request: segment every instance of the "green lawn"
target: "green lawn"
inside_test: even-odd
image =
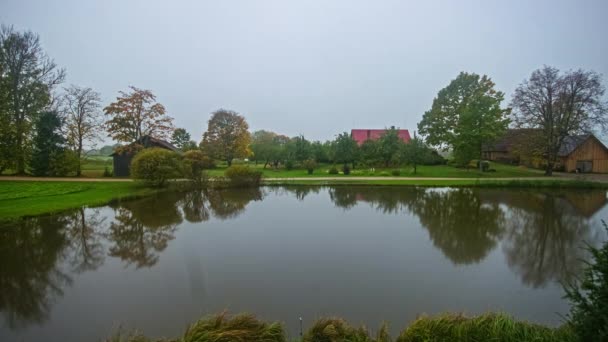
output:
[[[248,165],[263,172],[264,177],[268,178],[323,177],[394,177],[391,172],[396,169],[401,170],[400,177],[443,177],[474,178],[492,178],[515,177],[538,177],[543,175],[541,171],[524,167],[514,166],[497,163],[491,163],[490,167],[496,170],[496,172],[480,172],[476,169],[464,169],[446,165],[428,166],[419,166],[415,175],[411,167],[389,168],[359,168],[352,170],[350,175],[330,175],[328,172],[332,165],[321,165],[316,169],[312,175],[308,175],[307,171],[302,169],[296,169],[288,171],[283,168],[276,170],[269,167],[263,170],[263,165],[259,164],[258,165],[250,164]],[[209,171],[210,176],[222,176],[226,166],[219,166],[218,168]]]
[[[7,219],[53,212],[86,205],[101,205],[113,199],[135,196],[143,196],[156,191],[132,182],[63,182],[23,181],[0,181],[0,219]]]

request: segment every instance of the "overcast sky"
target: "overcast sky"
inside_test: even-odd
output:
[[[489,1],[355,1],[351,0],[253,1],[174,1],[0,0],[0,22],[40,34],[43,46],[58,65],[67,68],[67,83],[91,87],[101,93],[105,106],[130,85],[152,90],[174,118],[176,126],[186,128],[198,142],[211,112],[219,108],[236,110],[245,116],[252,130],[266,129],[289,135],[303,134],[310,139],[332,139],[337,133],[355,128],[382,128],[393,125],[413,131],[437,93],[462,71],[489,75],[507,96],[507,104],[515,87],[534,70],[546,64],[562,69],[585,68],[608,75],[608,1],[511,0]]]

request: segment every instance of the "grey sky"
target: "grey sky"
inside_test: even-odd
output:
[[[246,117],[252,130],[267,129],[289,135],[303,134],[310,139],[330,139],[337,133],[355,128],[381,128],[392,125],[413,130],[439,90],[462,70],[489,75],[510,100],[513,89],[535,69],[547,64],[563,69],[580,68],[591,69],[608,76],[608,1],[517,0],[513,1],[329,1],[252,1],[170,1],[0,0],[0,22],[39,33],[45,50],[68,72],[67,82],[93,88],[101,93],[105,105],[130,85],[152,90],[174,118],[176,126],[186,128],[199,141],[210,112],[221,107],[238,111]]]

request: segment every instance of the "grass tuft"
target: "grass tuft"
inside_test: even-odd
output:
[[[554,329],[523,321],[516,321],[510,316],[503,314],[490,313],[470,318],[460,314],[446,314],[433,317],[423,316],[417,319],[399,335],[396,342],[477,341],[529,342],[560,341],[576,341],[576,337],[567,325]]]
[[[247,314],[241,314],[231,317],[224,313],[204,318],[190,326],[180,341],[185,342],[247,342],[251,341],[268,342],[285,342],[286,340],[282,325],[276,322],[272,323],[263,322],[257,319],[253,315]]]

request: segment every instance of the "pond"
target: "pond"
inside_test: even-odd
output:
[[[173,337],[182,333],[188,324],[206,314],[224,311],[253,313],[262,319],[283,321],[292,337],[299,333],[298,317],[303,317],[305,327],[320,316],[335,315],[375,329],[383,320],[388,322],[395,333],[421,314],[436,314],[448,311],[476,314],[488,311],[503,311],[519,318],[554,326],[559,325],[568,309],[560,283],[580,273],[586,253],[581,247],[584,242],[599,246],[607,237],[600,221],[608,216],[606,191],[594,190],[537,190],[416,188],[402,187],[278,187],[181,193],[169,192],[146,198],[116,202],[103,207],[77,209],[54,215],[29,218],[0,224],[0,340],[44,341],[49,340],[73,341],[96,340],[106,337],[118,327],[136,328],[153,337]]]

